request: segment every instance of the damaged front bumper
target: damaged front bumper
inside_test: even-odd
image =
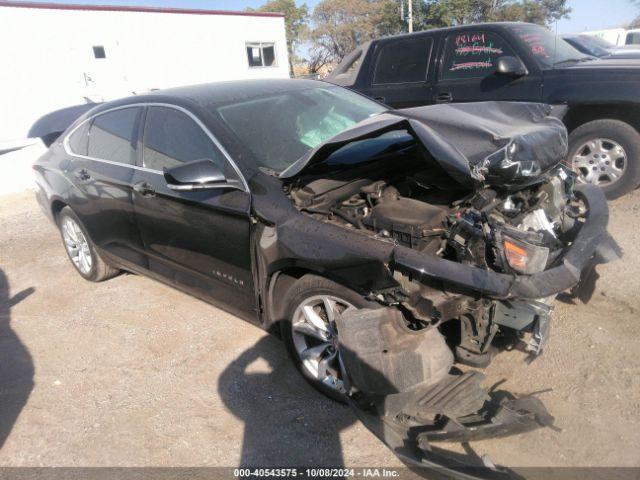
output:
[[[340,356],[350,404],[362,422],[408,465],[427,473],[456,478],[496,478],[513,476],[507,469],[497,467],[489,460],[454,454],[432,446],[433,442],[446,440],[464,442],[523,433],[542,427],[553,427],[554,419],[539,399],[533,396],[516,397],[507,391],[485,390],[479,385],[485,376],[476,371],[460,372],[453,369],[453,354],[437,328],[410,330],[395,307],[354,311],[336,319],[340,337]],[[600,189],[591,185],[580,185],[574,189],[587,208],[586,218],[558,265],[543,272],[531,275],[509,275],[428,256],[406,248],[395,248],[391,268],[428,286],[441,282],[496,300],[492,318],[499,321],[501,314],[532,325],[539,349],[547,336],[552,299],[561,292],[569,290],[584,299],[592,294],[596,277],[595,266],[621,257],[621,250],[607,232],[608,210],[606,200]],[[513,312],[520,307],[533,310],[514,316]],[[510,310],[507,316],[500,312],[503,307]],[[508,325],[518,331],[519,325]],[[526,318],[536,318],[533,324]]]
[[[510,477],[509,472],[495,466],[489,461],[469,463],[469,458],[434,447],[431,442],[442,441],[466,442],[527,432],[540,427],[553,426],[553,418],[538,399],[532,396],[517,398],[505,391],[485,390],[479,385],[485,377],[475,370],[464,373],[452,371],[453,356],[442,335],[435,328],[416,331],[407,328],[399,311],[391,308],[350,311],[337,319],[342,376],[349,395],[349,403],[361,421],[409,466],[422,471],[457,478],[491,478]]]
[[[575,192],[584,202],[587,209],[586,219],[571,245],[563,256],[561,264],[542,272],[531,275],[509,275],[431,256],[426,256],[417,251],[400,247],[395,249],[391,268],[426,284],[434,282],[445,281],[464,290],[468,290],[499,299],[533,300],[549,297],[570,289],[579,296],[581,290],[592,290],[593,277],[592,272],[596,265],[608,262],[621,257],[621,249],[606,230],[608,222],[608,208],[606,199],[600,188],[589,184],[575,186]]]

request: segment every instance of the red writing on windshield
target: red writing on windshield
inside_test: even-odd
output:
[[[464,34],[456,36],[455,42],[456,46],[459,46],[472,43],[485,43],[485,34],[472,33],[474,34]]]
[[[457,48],[455,50],[456,55],[479,54],[485,53],[486,54],[501,54],[503,53],[502,49],[493,47],[492,43],[488,45],[469,45]]]
[[[477,61],[479,62],[474,62],[454,63],[449,70],[451,71],[466,70],[476,69],[491,68],[493,64],[489,61]]]

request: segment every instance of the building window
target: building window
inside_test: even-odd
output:
[[[102,59],[106,58],[106,54],[105,50],[103,46],[92,46],[93,50],[94,56],[97,59]]]
[[[252,43],[247,43],[246,48],[248,59],[249,67],[253,67],[276,66],[275,49],[275,43],[255,42]]]

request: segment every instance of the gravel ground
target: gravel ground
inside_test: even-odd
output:
[[[347,408],[325,399],[305,384],[288,361],[281,343],[257,328],[221,310],[144,277],[125,274],[98,285],[83,281],[67,260],[56,229],[43,217],[30,193],[0,197],[0,466],[194,466],[295,465],[400,466],[398,459],[354,418]],[[640,360],[636,321],[640,300],[640,191],[612,203],[610,230],[626,252],[625,260],[599,267],[601,278],[591,304],[558,304],[550,342],[544,355],[528,366],[521,352],[504,353],[487,369],[487,386],[504,378],[508,379],[500,388],[522,393],[552,389],[540,396],[556,419],[561,431],[546,429],[515,437],[472,443],[471,448],[479,455],[488,454],[494,462],[512,467],[543,466],[640,466]],[[444,445],[462,452],[459,445]]]

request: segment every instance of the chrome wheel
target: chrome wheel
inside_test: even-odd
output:
[[[580,178],[583,182],[601,186],[608,186],[620,180],[624,173],[627,166],[627,155],[624,149],[619,143],[609,139],[595,139],[585,143],[578,148],[572,162],[573,170],[580,174]]]
[[[70,258],[78,270],[84,275],[88,275],[92,268],[93,261],[88,242],[78,224],[72,218],[65,217],[62,224],[62,234],[65,246]]]
[[[345,393],[338,356],[338,340],[335,320],[338,315],[356,308],[348,302],[333,296],[319,295],[306,299],[298,306],[294,312],[291,324],[292,332],[292,338],[295,349],[305,371],[325,385],[340,392]]]

